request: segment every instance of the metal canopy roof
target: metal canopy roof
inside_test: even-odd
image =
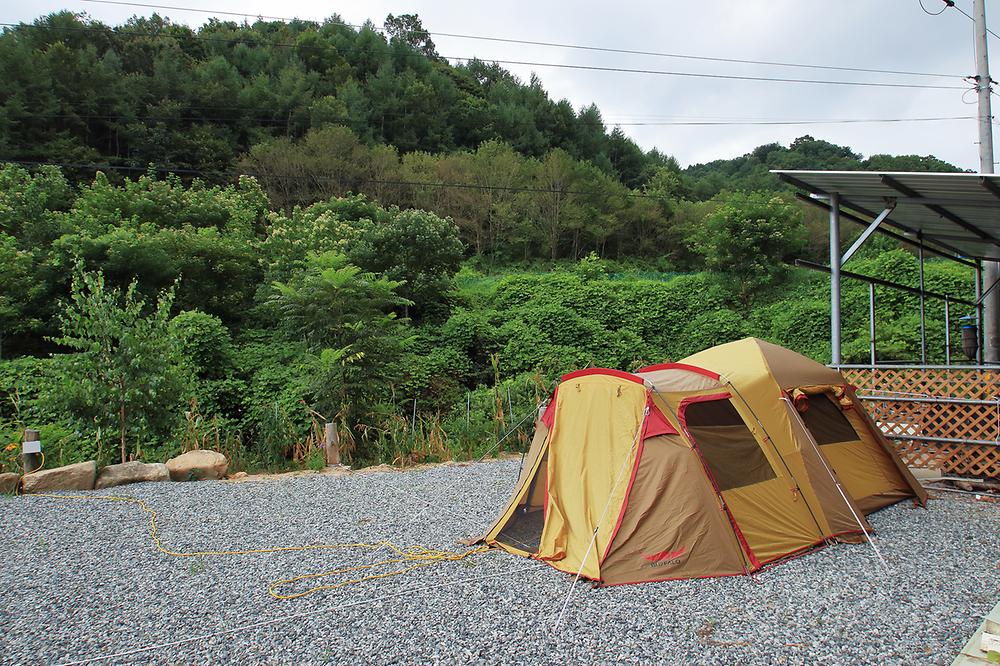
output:
[[[1000,260],[1000,175],[971,173],[818,171],[772,170],[780,179],[812,195],[800,199],[814,200],[835,193],[840,195],[840,208],[853,221],[868,223],[886,208],[895,207],[883,223],[883,233],[886,226],[894,228],[910,241],[921,241],[945,256]],[[867,219],[852,218],[851,210]]]

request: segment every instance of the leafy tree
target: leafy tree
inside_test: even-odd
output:
[[[477,235],[474,247],[478,253],[493,254],[512,245],[509,236],[516,226],[527,205],[527,195],[517,191],[526,186],[529,176],[525,160],[508,144],[497,141],[488,141],[481,144],[472,157],[471,178],[474,183],[481,185],[483,189],[476,191],[478,203],[478,215],[483,233]]]
[[[270,304],[280,316],[281,326],[290,340],[300,340],[310,352],[309,390],[313,398],[313,408],[331,418],[338,415],[346,420],[366,413],[379,398],[387,395],[389,385],[401,375],[397,364],[408,342],[404,320],[397,319],[394,310],[410,302],[395,293],[401,283],[367,273],[350,263],[344,255],[330,252],[309,257],[303,270],[286,283],[275,282]]]
[[[201,418],[223,419],[223,426],[234,424],[243,417],[247,407],[247,385],[237,366],[237,351],[230,332],[219,318],[198,310],[186,310],[172,318],[168,327],[170,335],[177,343],[179,355],[193,376],[193,389],[195,401],[188,415],[189,420]]]
[[[33,332],[40,328],[43,324],[42,318],[45,313],[36,311],[32,308],[33,292],[37,291],[32,257],[30,252],[18,250],[15,237],[0,233],[0,263],[4,268],[0,275],[0,358],[3,358],[4,346],[11,338]]]
[[[398,39],[427,56],[436,58],[438,55],[429,32],[424,28],[417,14],[404,14],[397,16],[390,14],[385,19],[384,26],[387,33],[394,39]]]
[[[564,150],[556,149],[549,152],[536,168],[534,180],[534,186],[544,191],[534,198],[536,209],[534,216],[534,223],[541,236],[540,240],[548,250],[549,258],[554,260],[558,257],[560,240],[566,228],[576,223],[573,218],[581,214],[580,208],[576,205],[575,188],[579,178],[578,166]]]
[[[92,423],[97,429],[97,438],[102,442],[107,438],[117,442],[121,462],[142,457],[144,444],[166,443],[177,425],[187,394],[190,378],[186,374],[176,343],[169,332],[170,311],[173,301],[173,290],[162,292],[151,312],[147,312],[147,304],[138,294],[138,284],[133,281],[125,291],[106,288],[103,274],[82,272],[79,268],[73,278],[71,298],[60,318],[61,334],[55,342],[76,352],[68,360],[64,382],[51,398],[60,402],[84,430]]]
[[[402,298],[410,300],[420,314],[436,306],[440,307],[452,285],[452,277],[458,269],[463,249],[454,223],[430,213],[415,210],[403,211],[393,210],[389,222],[377,225],[370,222],[364,223],[363,230],[348,247],[347,254],[355,264],[399,282],[398,292]]]
[[[300,144],[283,137],[255,145],[241,162],[241,166],[259,177],[273,204],[288,211],[295,205],[305,205],[333,196],[342,196],[351,191],[357,191],[366,180],[366,169],[369,152],[349,128],[337,126],[330,126],[308,132]]]
[[[731,280],[733,290],[744,305],[758,292],[778,282],[787,270],[785,263],[803,246],[803,234],[801,209],[781,198],[762,191],[747,194],[739,193],[724,195],[719,198],[719,206],[705,218],[703,232],[696,241],[697,250],[703,256],[708,269],[724,275]]]
[[[420,210],[385,209],[363,196],[320,202],[306,209],[296,209],[290,218],[274,215],[268,239],[264,242],[265,259],[273,269],[271,279],[284,280],[294,266],[302,266],[308,254],[334,251],[347,256],[351,263],[366,271],[376,273],[399,282],[398,293],[420,314],[444,304],[463,253],[458,230],[453,221]]]
[[[463,250],[455,224],[449,219],[443,219],[431,213],[416,210],[400,211],[393,209],[389,222],[378,225],[368,222],[347,251],[352,261],[367,270],[376,272],[400,283],[399,295],[412,302],[419,313],[425,313],[435,306],[441,307],[452,286],[452,278],[458,269]]]
[[[186,310],[173,317],[169,322],[168,331],[177,344],[180,354],[192,367],[199,378],[222,378],[231,371],[235,352],[230,332],[219,318],[197,310]]]

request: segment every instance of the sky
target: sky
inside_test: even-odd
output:
[[[930,89],[756,81],[557,68],[539,65],[503,65],[527,82],[534,71],[553,99],[566,98],[577,108],[596,102],[610,128],[618,125],[644,149],[657,148],[685,165],[741,156],[761,144],[777,142],[785,145],[805,134],[847,146],[867,157],[878,153],[933,155],[964,168],[979,170],[976,97],[962,77],[975,73],[972,21],[953,8],[931,17],[945,5],[937,0],[879,0],[839,0],[832,2],[793,0],[732,0],[596,2],[586,0],[479,2],[467,0],[367,0],[363,2],[320,2],[316,0],[135,0],[149,4],[222,12],[237,12],[252,22],[257,16],[321,20],[335,13],[352,25],[370,20],[380,27],[387,14],[418,14],[442,56],[698,74],[950,86],[961,89]],[[0,23],[29,22],[52,11],[71,10],[114,26],[134,15],[156,14],[196,27],[213,15],[209,12],[103,4],[79,0],[8,0],[0,4]],[[514,44],[432,34],[448,33],[693,56],[919,72],[950,75],[945,77],[866,73],[727,62]],[[666,124],[681,122],[753,122],[937,118],[957,120],[911,122],[789,125],[733,124],[709,126]],[[990,37],[991,72],[1000,81],[1000,39]],[[1000,2],[987,2],[987,23],[1000,33]],[[956,0],[957,6],[972,15],[972,0]]]

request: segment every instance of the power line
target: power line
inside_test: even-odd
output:
[[[578,121],[585,124],[619,126],[789,126],[840,124],[868,124],[970,120],[977,116],[942,116],[937,117],[887,118],[822,119],[802,120],[754,120],[750,119],[720,120],[687,120],[616,122],[611,121],[597,122]],[[288,124],[289,120],[270,117],[231,117],[227,118],[203,116],[177,116],[102,114],[44,114],[30,113],[21,118],[13,117],[8,119],[17,122],[38,118],[92,120],[119,120],[169,122],[255,123],[278,125]],[[352,120],[345,117],[335,117],[328,120],[340,123]],[[380,114],[395,117],[405,117],[411,114],[399,113]],[[230,107],[237,110],[255,110],[264,111],[265,109],[242,109],[238,107]]]
[[[975,116],[948,116],[946,117],[899,118],[851,119],[826,119],[791,121],[694,121],[609,123],[614,125],[635,126],[727,126],[738,125],[765,125],[788,126],[804,125],[886,123],[921,122],[950,121],[975,119]]]
[[[954,2],[950,0],[944,0],[945,6],[941,8],[938,12],[932,12],[927,9],[924,5],[923,0],[917,0],[922,10],[927,14],[931,16],[937,16],[941,14],[949,8],[949,6],[954,6]]]
[[[945,7],[942,11],[945,9],[952,8],[963,14],[967,18],[975,22],[974,16],[973,17],[961,8],[956,5],[952,0],[941,0],[945,3]],[[987,26],[986,29],[988,33],[996,38],[1000,38],[1000,35],[993,31]]]
[[[716,62],[763,65],[770,66],[885,74],[950,78],[962,78],[961,75],[900,70],[853,67],[775,61],[714,57],[697,55],[627,49],[563,43],[433,31],[425,31],[428,35],[493,42],[612,53]],[[225,15],[246,17],[251,14],[234,12],[133,2],[128,2],[121,0],[82,0],[80,1],[98,4],[119,5],[192,12],[214,15]],[[262,19],[272,19],[288,23],[303,20],[284,17],[257,15],[252,15]],[[362,28],[358,25],[339,21],[338,24],[353,28]]]
[[[966,90],[964,86],[955,86],[920,84],[828,80],[736,75],[713,74],[660,70],[579,65],[510,60],[492,60],[488,61],[501,64],[540,67],[621,73],[632,73],[652,75],[727,80],[788,83],[887,88],[954,90]],[[441,56],[449,59],[469,62],[480,59],[450,56]]]
[[[483,60],[477,57],[455,56],[441,55],[444,59],[469,63],[479,61],[499,64],[616,73],[631,73],[649,75],[726,80],[868,87],[879,88],[910,89],[965,90],[963,86],[903,83],[851,81],[773,77],[741,75],[700,73],[677,71],[567,64],[530,61],[495,59]],[[215,38],[191,34],[183,38],[192,40],[209,41],[258,47],[264,45],[280,48],[311,50],[339,51],[332,47],[273,42],[265,40],[248,43],[241,38],[235,39]],[[65,26],[51,26],[5,23],[0,23],[0,26],[27,29],[80,32],[93,32],[107,34],[107,30],[96,28]],[[170,35],[161,35],[152,33],[111,29],[112,35],[123,35],[137,37],[174,37]],[[423,54],[414,53],[410,57],[426,58]]]

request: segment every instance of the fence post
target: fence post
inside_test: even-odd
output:
[[[324,441],[325,459],[327,465],[341,465],[339,443],[339,435],[335,423],[325,423]]]

